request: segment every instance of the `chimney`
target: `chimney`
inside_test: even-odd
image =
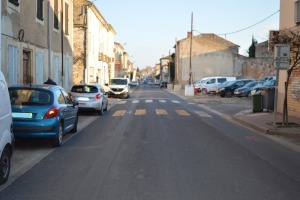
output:
[[[187,32],[187,38],[190,38],[191,36],[191,32]]]

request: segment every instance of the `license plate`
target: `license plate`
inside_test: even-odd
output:
[[[29,119],[32,118],[32,113],[12,113],[12,117],[15,118],[25,118]]]
[[[80,101],[89,101],[89,98],[87,97],[78,97],[77,100]]]

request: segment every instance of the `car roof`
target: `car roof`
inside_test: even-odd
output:
[[[38,88],[43,89],[50,90],[54,88],[63,88],[61,87],[56,85],[42,84],[26,85],[28,84],[24,85],[20,84],[18,85],[13,85],[8,87],[11,88],[28,88],[26,89],[30,88],[34,89]]]

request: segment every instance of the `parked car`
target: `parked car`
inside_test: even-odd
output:
[[[68,95],[68,94],[62,87],[53,85],[18,85],[9,87],[10,100],[12,108],[13,124],[13,132],[15,137],[44,138],[50,139],[52,146],[57,147],[62,145],[63,135],[69,132],[73,133],[77,131],[78,115],[78,107],[77,109],[78,102],[72,100]]]
[[[204,79],[194,81],[194,83],[193,84],[195,89],[198,90],[200,91],[198,92],[202,91],[199,89],[201,88],[201,84],[205,83],[205,82],[208,78],[207,76],[206,78],[202,78]]]
[[[217,88],[218,85],[222,83],[228,81],[232,81],[237,79],[234,77],[207,77],[207,79],[201,84],[200,89],[202,92],[207,93],[216,92]]]
[[[251,95],[258,94],[260,94],[262,90],[267,89],[271,89],[275,88],[276,84],[276,80],[272,80],[268,81],[264,82],[265,83],[261,86],[257,86],[253,88],[252,87],[251,94]]]
[[[234,93],[235,89],[242,87],[248,83],[254,81],[253,79],[241,79],[233,81],[228,81],[223,83],[219,85],[216,91],[217,95],[218,94],[222,97],[232,97]]]
[[[129,85],[134,87],[138,87],[139,86],[139,82],[137,81],[132,81],[132,83],[131,81]]]
[[[11,158],[13,153],[14,147],[14,136],[12,132],[12,117],[10,101],[9,94],[5,78],[2,72],[0,70],[0,109],[0,162],[0,185],[4,184],[8,179],[9,177],[11,165]]]
[[[108,99],[107,94],[102,87],[98,84],[81,84],[79,85],[75,85],[71,88],[70,97],[78,102],[79,104],[78,106],[79,110],[85,110],[96,111],[98,115],[103,115],[104,111],[107,111],[108,103]]]
[[[234,91],[234,95],[238,97],[247,97],[251,96],[251,91],[254,87],[261,86],[262,86],[264,82],[262,81],[253,81],[248,83],[242,87],[238,88]]]

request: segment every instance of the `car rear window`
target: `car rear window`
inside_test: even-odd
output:
[[[50,91],[34,89],[32,88],[23,88],[19,89],[15,88],[17,89],[9,89],[10,98],[12,106],[13,105],[41,105],[39,106],[46,105],[51,105],[53,101],[53,95]]]
[[[71,90],[71,92],[80,93],[97,93],[98,91],[97,87],[93,86],[73,86]]]

